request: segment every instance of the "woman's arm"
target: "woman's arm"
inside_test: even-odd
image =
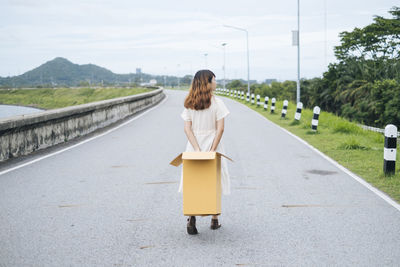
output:
[[[216,151],[217,148],[220,141],[222,137],[222,135],[224,131],[224,118],[221,119],[217,121],[217,126],[216,135],[213,141],[212,147],[211,147],[210,151]]]
[[[185,121],[184,124],[184,131],[189,141],[195,150],[196,151],[200,151],[200,147],[196,139],[192,130],[192,122],[190,121]]]

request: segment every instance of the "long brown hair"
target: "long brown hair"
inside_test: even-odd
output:
[[[184,107],[196,110],[202,110],[208,108],[211,104],[211,98],[213,94],[213,89],[211,85],[212,79],[216,75],[212,71],[208,70],[201,70],[196,73],[194,77],[188,94],[186,98],[184,103]]]

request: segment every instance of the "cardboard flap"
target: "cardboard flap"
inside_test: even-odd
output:
[[[221,153],[217,152],[184,152],[180,154],[175,158],[175,159],[170,162],[170,164],[176,167],[177,167],[182,164],[182,163],[184,159],[197,160],[210,160],[215,159],[216,155],[222,156],[233,162],[233,160],[225,155]]]
[[[217,152],[216,151],[217,154],[226,158],[233,162],[234,162],[232,159],[221,153]]]
[[[185,159],[198,160],[208,160],[215,159],[216,153],[217,152],[183,152],[182,155],[182,159],[187,160]]]
[[[170,162],[170,164],[176,167],[178,167],[181,163],[182,165],[182,154],[184,153],[182,153],[178,155],[175,159]]]

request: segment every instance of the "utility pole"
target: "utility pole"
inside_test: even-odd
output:
[[[179,71],[180,64],[177,64],[178,74],[177,79],[178,77],[178,89],[180,89],[180,84]]]
[[[248,33],[247,29],[237,27],[228,25],[222,25],[225,27],[232,28],[237,30],[244,31],[246,33],[247,51],[247,71],[248,89],[248,93],[250,96],[250,76],[249,59],[249,46]]]
[[[325,69],[327,66],[327,0],[324,0],[324,57]]]
[[[298,54],[297,59],[297,80],[297,97],[296,95],[297,103],[301,102],[300,101],[300,0],[298,0],[298,20],[297,39],[297,50]]]
[[[223,70],[224,74],[223,79],[223,89],[226,89],[226,77],[225,74],[226,76],[225,66],[226,68],[225,61],[225,54],[226,50],[225,52],[226,49],[225,48],[227,44],[228,43],[224,43],[222,44],[224,52],[223,55]]]

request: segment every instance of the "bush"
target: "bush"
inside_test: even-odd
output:
[[[352,137],[350,138],[338,146],[339,149],[352,150],[357,150],[355,149],[364,150],[369,150],[370,148],[371,147],[363,146],[356,138]]]

